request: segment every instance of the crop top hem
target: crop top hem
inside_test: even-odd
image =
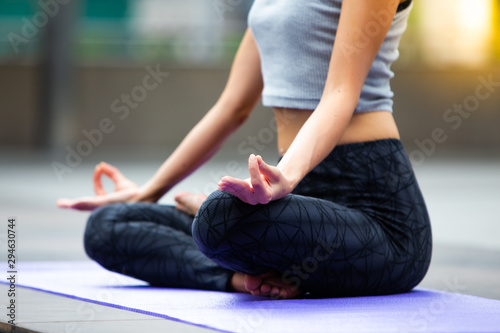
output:
[[[262,95],[262,104],[266,107],[272,107],[311,110],[315,110],[318,105],[319,101],[315,99],[307,99],[291,98],[276,96]],[[369,103],[364,103],[360,102],[354,111],[356,113],[370,112],[377,111],[384,111],[393,112],[393,99],[379,99],[381,100],[369,101]]]
[[[297,109],[314,110],[317,106],[319,102],[315,99],[311,99],[289,98],[280,96],[276,96],[262,95],[262,104],[267,107],[281,107]]]

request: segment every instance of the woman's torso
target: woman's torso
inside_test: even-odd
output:
[[[399,139],[399,133],[393,117],[392,108],[385,111],[379,111],[363,110],[363,112],[354,112],[353,116],[344,133],[337,144],[340,145],[344,144],[375,140],[393,138]],[[274,105],[273,108],[278,130],[278,147],[280,155],[283,155],[289,147],[295,137],[302,126],[306,121],[313,110],[307,110],[294,108],[278,107]],[[406,0],[399,0],[399,4],[410,2]]]
[[[338,145],[383,139],[394,138],[399,139],[399,133],[395,122],[391,112],[383,111],[374,111],[376,112],[354,113],[344,133],[337,144]],[[273,108],[275,117],[277,122],[278,136],[278,150],[281,156],[286,152],[300,129],[312,112],[312,110],[307,110],[280,108]]]

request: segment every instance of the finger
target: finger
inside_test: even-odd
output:
[[[244,202],[249,203],[253,203],[252,197],[253,195],[252,189],[250,188],[249,184],[239,183],[219,183],[218,188],[219,190],[224,191],[230,193],[234,195]]]
[[[249,183],[246,181],[239,179],[227,176],[227,177],[222,178],[218,185],[219,190],[227,192],[232,194],[236,196],[244,202],[251,204],[257,204],[253,197],[253,190]]]
[[[258,163],[255,155],[251,154],[248,161],[249,165],[249,170],[251,182],[254,192],[256,196],[261,196],[264,190],[265,190],[265,186],[263,178],[261,173],[260,172]]]
[[[76,210],[87,211],[92,210],[98,207],[98,206],[93,199],[94,198],[88,197],[83,198],[74,200],[66,199],[61,199],[57,201],[57,206],[60,208],[74,209]]]
[[[62,208],[69,208],[79,210],[92,210],[98,207],[114,203],[122,202],[126,202],[132,198],[136,193],[136,189],[132,189],[119,192],[114,192],[106,195],[93,197],[83,197],[75,199],[61,199],[57,201],[57,205]]]
[[[280,175],[279,171],[276,167],[269,165],[264,161],[260,155],[256,156],[260,172],[263,175],[269,179],[276,180],[278,180]]]
[[[105,162],[101,162],[100,164],[102,169],[102,172],[112,180],[115,185],[115,190],[120,187],[120,184],[126,182],[130,182],[117,168]]]
[[[94,190],[97,195],[103,195],[107,194],[106,190],[102,187],[102,175],[104,174],[112,180],[116,189],[117,182],[121,180],[120,176],[124,178],[120,171],[114,167],[107,163],[101,161],[96,167],[94,173]]]
[[[102,186],[101,180],[102,174],[104,174],[111,179],[115,186],[115,191],[120,188],[121,183],[128,182],[128,179],[115,167],[105,162],[101,162],[96,168],[96,172],[94,176],[94,180],[98,187],[95,187],[96,193],[99,195],[97,192],[98,191],[106,193]],[[97,182],[95,181],[97,176]]]
[[[71,201],[72,200],[63,198],[56,201],[56,203],[57,207],[62,208],[69,208]]]
[[[219,181],[218,185],[219,187],[234,186],[232,187],[238,186],[243,188],[247,188],[251,190],[251,185],[249,184],[249,180],[244,180],[237,178],[236,178],[229,176],[225,176]]]
[[[99,206],[92,202],[87,202],[81,201],[83,202],[76,202],[69,207],[70,208],[75,210],[86,211],[91,211],[99,207]]]
[[[103,187],[102,185],[101,176],[103,172],[102,171],[102,167],[101,169],[100,164],[99,164],[97,165],[96,165],[93,176],[94,190],[95,194],[99,196],[101,195],[105,195],[107,193]]]
[[[261,172],[257,158],[258,157],[254,157],[249,159],[249,169],[251,176],[251,182],[253,189],[254,195],[254,199],[257,203],[262,204],[266,204],[272,200],[272,195],[270,185],[271,185],[268,180]]]

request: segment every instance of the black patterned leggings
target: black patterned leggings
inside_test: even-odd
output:
[[[144,280],[153,285],[218,290],[227,290],[227,285],[234,271],[254,275],[273,270],[281,273],[284,281],[320,297],[331,296],[376,295],[409,291],[422,280],[429,266],[431,254],[431,231],[427,210],[408,158],[400,140],[389,139],[339,146],[318,166],[305,177],[290,195],[264,205],[248,205],[229,193],[216,191],[207,198],[194,219],[170,206],[154,204],[120,204],[103,207],[94,212],[89,219],[85,233],[85,248],[88,255],[107,269]]]

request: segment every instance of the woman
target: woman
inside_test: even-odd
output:
[[[249,15],[249,25],[235,58],[226,87],[217,102],[144,186],[138,187],[109,165],[100,163],[94,174],[97,197],[58,201],[60,206],[79,209],[98,209],[90,217],[85,234],[85,247],[89,256],[108,269],[142,279],[154,285],[247,292],[279,298],[290,298],[306,292],[316,296],[376,295],[409,291],[420,282],[427,270],[431,254],[431,231],[426,207],[392,115],[391,64],[398,57],[397,48],[411,8],[411,0],[351,0],[285,1],[256,0]],[[176,196],[177,208],[154,204],[161,196],[212,156],[227,137],[245,121],[262,95],[263,105],[273,107],[278,127],[278,142],[281,158],[276,167],[268,164],[259,156],[248,157],[250,179],[222,178],[216,191],[206,198],[183,193]],[[102,174],[109,176],[116,184],[115,192],[107,195],[99,182]]]

